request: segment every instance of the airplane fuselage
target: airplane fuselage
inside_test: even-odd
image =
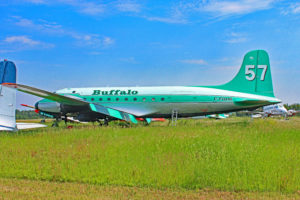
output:
[[[55,91],[58,94],[75,98],[79,98],[88,102],[95,103],[111,108],[123,111],[129,113],[133,113],[137,116],[144,117],[170,117],[173,111],[176,110],[181,117],[197,116],[215,113],[222,113],[254,108],[264,105],[270,104],[281,101],[276,98],[263,96],[253,94],[230,91],[206,87],[195,86],[163,86],[161,87],[106,87],[84,88],[68,88]],[[47,112],[60,112],[59,108],[56,110],[52,108],[50,109],[41,105],[44,103],[49,103],[49,100],[43,100],[38,103],[38,109]],[[243,105],[240,102],[244,100],[260,100],[264,102]],[[54,104],[58,106],[58,102]]]
[[[263,107],[264,114],[265,116],[278,115],[287,116],[288,114],[288,112],[286,108],[282,105],[269,105],[271,106],[267,106]]]
[[[17,83],[16,80],[16,67],[14,63],[10,61],[4,61],[0,62],[0,85],[11,88],[43,98],[44,99],[36,103],[35,107],[37,112],[42,115],[56,118],[54,125],[56,126],[59,119],[66,119],[73,116],[75,120],[84,121],[98,121],[103,119],[105,125],[111,120],[122,120],[136,124],[139,118],[149,123],[150,118],[171,118],[184,117],[190,117],[204,115],[225,113],[242,110],[253,110],[259,107],[282,102],[274,96],[269,56],[265,50],[254,50],[246,53],[239,71],[233,79],[225,84],[213,86],[173,86],[151,87],[106,87],[84,88],[67,88],[59,90],[54,93],[41,89]],[[12,102],[15,100],[15,91],[12,96],[6,95],[4,101],[0,102],[0,113],[3,117],[1,121],[5,121],[4,125],[11,121],[15,125],[14,113],[15,105],[12,103],[12,108],[7,115],[4,111],[7,106],[5,102]]]

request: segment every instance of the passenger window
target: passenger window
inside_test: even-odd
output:
[[[108,101],[112,100],[110,99],[112,98],[107,98]]]
[[[99,98],[99,101],[102,101],[102,98]]]
[[[128,98],[125,98],[125,101],[128,101]]]
[[[161,101],[164,101],[165,99],[166,98],[161,98]]]
[[[137,98],[132,99],[135,101],[137,101]]]
[[[152,101],[155,101],[155,98],[152,98]]]
[[[146,98],[143,98],[143,101],[146,101]]]
[[[119,101],[119,98],[116,98],[116,101]]]
[[[91,101],[94,101],[94,98],[91,98]]]

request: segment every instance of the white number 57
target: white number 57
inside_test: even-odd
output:
[[[245,67],[245,71],[246,79],[250,81],[254,80],[256,76],[255,71],[254,73],[255,65],[246,65]],[[267,65],[258,65],[257,68],[259,69],[263,69],[260,79],[262,82],[265,78],[265,77],[267,69]],[[247,76],[248,75],[250,76]]]

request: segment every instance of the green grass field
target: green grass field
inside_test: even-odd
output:
[[[267,119],[232,118],[224,120],[180,120],[176,127],[167,126],[167,123],[155,123],[146,127],[141,126],[125,128],[115,123],[110,127],[99,127],[90,125],[76,126],[72,129],[60,128],[50,128],[14,133],[0,133],[0,186],[10,181],[20,184],[21,179],[37,180],[29,182],[40,185],[39,181],[49,181],[58,184],[57,182],[72,182],[72,184],[87,184],[91,187],[112,188],[135,188],[156,191],[182,191],[189,192],[202,190],[259,194],[270,193],[280,195],[289,195],[300,198],[297,193],[300,189],[300,118],[293,118],[289,120],[277,119]]]

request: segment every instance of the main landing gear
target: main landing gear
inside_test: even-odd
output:
[[[56,117],[55,121],[53,121],[52,127],[59,127],[59,117]]]
[[[102,121],[98,120],[99,126],[108,126],[109,124],[109,119],[107,118],[105,118],[102,124]]]

